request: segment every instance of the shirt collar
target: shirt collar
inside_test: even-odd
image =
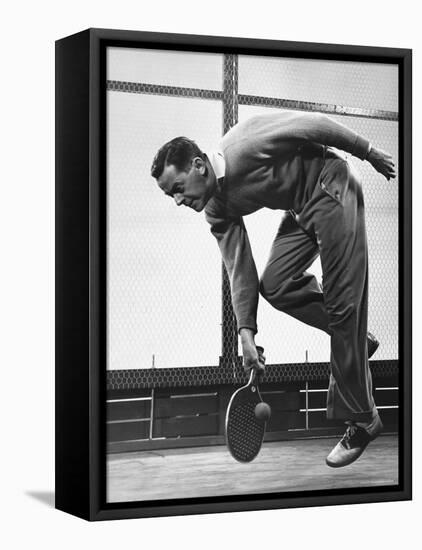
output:
[[[205,153],[208,159],[215,174],[217,180],[224,178],[225,174],[225,160],[222,152],[218,151],[213,151],[211,152],[207,152]]]

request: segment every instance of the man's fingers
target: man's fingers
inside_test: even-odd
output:
[[[383,172],[385,176],[388,180],[396,178],[396,174],[397,175],[395,170],[394,167],[391,167]]]
[[[394,162],[390,161],[392,162],[381,162],[377,165],[379,166],[374,166],[377,170],[379,172],[387,179],[392,179],[396,177],[396,171],[395,167]]]
[[[261,379],[265,372],[265,364],[266,358],[263,352],[264,351],[262,347],[257,346],[258,356],[258,360],[257,375],[259,379]]]
[[[266,358],[264,354],[264,348],[261,346],[256,346],[256,349],[258,353],[258,361],[261,362],[265,363]]]
[[[262,376],[265,371],[265,362],[266,358],[264,354],[264,349],[260,346],[255,346],[251,349],[244,349],[244,369],[249,375],[251,369],[255,369],[258,377]]]
[[[389,152],[384,151],[380,149],[373,148],[371,152],[372,154],[370,158],[368,159],[376,170],[384,176],[388,180],[392,179],[396,177],[396,169],[393,157]]]

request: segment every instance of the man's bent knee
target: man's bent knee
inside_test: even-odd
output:
[[[272,305],[281,311],[284,307],[288,308],[288,301],[285,296],[286,288],[286,282],[283,282],[277,285],[275,285],[271,278],[267,278],[264,273],[263,277],[261,277],[259,285],[259,291],[262,297],[266,300]]]

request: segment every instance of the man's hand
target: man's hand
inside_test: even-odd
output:
[[[255,368],[258,376],[262,376],[264,372],[265,368],[265,356],[259,354],[256,346],[254,340],[254,333],[249,329],[241,329],[240,334],[241,338],[242,350],[244,365],[244,369],[248,374],[252,368]]]
[[[372,147],[366,159],[366,160],[372,164],[372,166],[388,180],[396,177],[396,173],[395,166],[392,156],[388,153],[380,149],[378,149],[372,146]]]

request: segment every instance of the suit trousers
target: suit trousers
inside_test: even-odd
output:
[[[368,361],[367,338],[368,294],[368,260],[363,195],[360,183],[346,160],[336,157],[326,159],[319,178],[311,195],[299,213],[291,212],[283,218],[272,246],[270,257],[260,282],[260,292],[273,307],[329,334],[331,338],[330,377],[327,401],[327,418],[367,422],[377,413],[372,393],[372,382]],[[322,285],[306,270],[319,254],[322,270]]]

